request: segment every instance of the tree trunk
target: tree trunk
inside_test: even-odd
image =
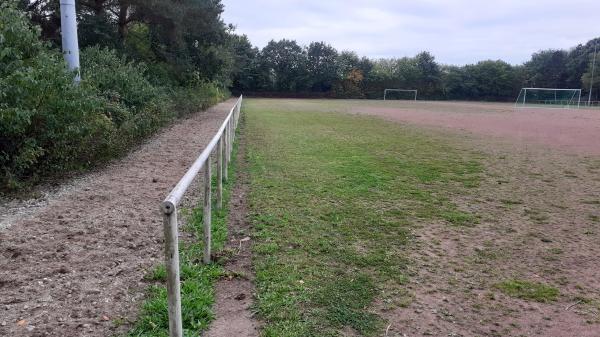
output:
[[[119,5],[118,28],[119,35],[122,42],[124,42],[128,32],[128,26],[129,20],[128,16],[129,8],[130,7],[129,2],[125,0],[121,0]]]

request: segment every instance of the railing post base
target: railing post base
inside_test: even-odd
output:
[[[211,180],[212,176],[211,163],[211,156],[209,156],[205,164],[204,195],[203,227],[204,237],[204,251],[203,262],[208,265],[211,261],[211,201]]]
[[[183,333],[181,309],[180,275],[178,241],[178,232],[177,209],[175,205],[163,205],[163,221],[165,244],[165,261],[167,276],[167,283],[169,326],[170,337],[183,337]],[[171,213],[166,213],[164,209],[169,209]]]

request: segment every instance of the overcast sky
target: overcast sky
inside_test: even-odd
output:
[[[236,25],[238,33],[246,34],[255,45],[262,48],[272,39],[278,40],[283,38],[294,39],[304,46],[312,41],[327,41],[339,50],[352,50],[363,56],[374,58],[412,56],[420,51],[427,50],[433,53],[439,62],[449,64],[465,64],[487,59],[500,59],[516,64],[524,62],[537,50],[553,48],[570,48],[600,35],[600,0],[403,0],[222,0],[225,5],[224,21]]]

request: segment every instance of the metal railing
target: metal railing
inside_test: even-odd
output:
[[[177,214],[178,206],[185,193],[201,170],[205,167],[204,174],[203,241],[204,245],[203,262],[207,264],[211,262],[211,219],[212,173],[211,166],[212,154],[216,147],[217,163],[217,183],[216,208],[222,208],[223,182],[227,180],[228,165],[231,160],[231,155],[235,138],[235,132],[239,119],[243,98],[241,95],[232,108],[219,129],[208,145],[162,203],[161,208],[163,216],[165,243],[165,260],[167,276],[167,285],[169,328],[170,337],[183,337],[180,280],[178,231],[178,225]]]

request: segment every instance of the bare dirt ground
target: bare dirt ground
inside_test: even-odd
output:
[[[9,227],[0,231],[0,336],[110,336],[127,330],[129,321],[134,320],[146,287],[143,276],[152,266],[162,262],[162,223],[158,205],[210,140],[233,104],[230,100],[207,111],[195,114],[166,129],[126,157],[59,190],[44,197],[42,201],[3,203],[3,227]]]
[[[380,313],[391,323],[387,336],[501,336],[600,337],[600,149],[600,111],[586,110],[513,110],[508,105],[456,103],[417,103],[418,109],[403,103],[392,103],[386,107],[380,103],[367,109],[360,102],[345,111],[356,113],[366,113],[401,122],[405,122],[431,131],[432,137],[440,137],[466,151],[480,153],[484,168],[482,185],[471,193],[455,196],[455,202],[462,208],[480,216],[480,223],[472,227],[452,227],[442,223],[422,223],[414,231],[416,243],[411,254],[414,262],[408,287],[414,298],[410,306]],[[558,289],[561,293],[555,301],[541,302],[510,297],[497,288],[497,284],[508,280],[522,280],[544,284]]]
[[[215,320],[204,336],[211,337],[259,337],[259,323],[253,316],[251,308],[252,302],[255,295],[254,278],[254,273],[252,265],[251,236],[251,228],[248,218],[248,210],[247,195],[249,187],[244,137],[242,133],[237,154],[237,179],[232,192],[232,197],[230,201],[230,214],[227,222],[229,235],[225,250],[230,252],[231,256],[225,264],[225,268],[231,276],[220,280],[216,285]]]
[[[600,155],[600,109],[550,109],[534,108],[516,109],[513,104],[488,103],[440,102],[379,102],[369,103],[357,101],[356,105],[350,110],[357,113],[364,113],[378,116],[393,120],[466,131],[482,135],[507,138],[520,144],[539,144],[582,154],[595,155]]]

